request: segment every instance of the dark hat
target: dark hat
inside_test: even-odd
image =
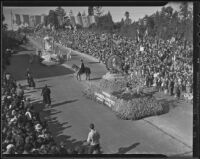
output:
[[[91,130],[92,129],[94,129],[94,124],[92,122],[90,125]]]

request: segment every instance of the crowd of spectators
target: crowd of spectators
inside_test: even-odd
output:
[[[135,74],[140,77],[145,79],[145,83],[144,83],[147,87],[156,86],[159,91],[163,91],[171,95],[174,95],[179,98],[181,95],[188,99],[192,99],[193,85],[193,65],[192,61],[193,51],[193,47],[192,43],[186,42],[180,39],[179,40],[174,38],[167,40],[156,38],[149,37],[147,36],[142,39],[133,39],[119,35],[116,33],[98,33],[93,31],[87,30],[80,30],[74,31],[69,29],[64,31],[50,32],[41,34],[41,32],[36,33],[34,36],[39,37],[43,37],[47,34],[54,37],[55,41],[60,44],[64,46],[69,47],[73,49],[90,55],[99,59],[102,63],[106,64],[107,59],[112,55],[117,55],[121,58],[122,62],[122,68],[126,74],[131,75]]]
[[[2,97],[1,101],[2,111],[2,154],[12,155],[21,154],[52,154],[56,155],[73,154],[82,154],[87,153],[87,147],[79,146],[74,148],[74,147],[67,148],[64,142],[59,143],[61,144],[56,143],[50,131],[47,123],[45,120],[41,120],[39,112],[34,109],[34,105],[31,102],[30,98],[26,98],[24,94],[24,88],[19,83],[18,85],[16,81],[10,73],[4,73],[2,80]]]

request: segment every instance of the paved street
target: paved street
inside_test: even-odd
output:
[[[83,83],[86,81],[77,81],[73,75],[73,71],[63,66],[53,66],[49,67],[41,65],[35,62],[31,65],[28,62],[30,53],[34,53],[35,49],[29,44],[25,49],[12,57],[11,64],[8,68],[8,71],[12,73],[17,80],[24,85],[26,85],[25,74],[26,68],[30,67],[36,82],[36,89],[32,90],[30,89],[26,89],[26,95],[31,97],[36,109],[40,112],[40,116],[48,121],[49,126],[57,142],[64,141],[68,142],[68,146],[73,146],[81,144],[87,137],[89,130],[88,126],[92,122],[95,124],[96,128],[101,134],[101,144],[103,152],[107,154],[113,153],[130,154],[146,154],[150,153],[153,154],[176,155],[182,154],[191,155],[192,149],[192,104],[178,103],[176,102],[172,110],[167,114],[162,116],[147,118],[144,120],[134,121],[122,120],[118,119],[110,109],[102,105],[85,98],[82,92],[84,87]],[[86,58],[84,58],[85,63],[92,69],[92,78],[96,80],[106,73],[105,66]],[[41,89],[46,83],[49,86],[52,92],[52,108],[46,110],[41,103],[42,98],[40,97]],[[81,57],[77,54],[72,54],[72,62],[66,62],[67,65],[74,63],[78,64]]]

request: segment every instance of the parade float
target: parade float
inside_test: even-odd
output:
[[[117,56],[115,55],[110,57],[107,61],[107,67],[109,72],[105,74],[99,82],[94,84],[90,83],[87,88],[84,92],[84,95],[88,98],[104,105],[108,106],[119,118],[127,120],[136,120],[151,116],[157,115],[164,114],[168,112],[167,106],[160,102],[156,100],[156,99],[153,95],[152,91],[145,88],[144,84],[144,80],[141,76],[136,73],[131,75],[124,75],[122,72],[122,66],[121,68],[122,60]]]
[[[50,36],[45,36],[42,41],[42,50],[38,51],[38,55],[41,59],[41,63],[48,66],[55,65],[59,64],[60,62],[60,58],[58,54],[55,50],[54,43],[54,38]]]

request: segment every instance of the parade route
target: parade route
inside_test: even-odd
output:
[[[68,67],[58,66],[54,66],[48,67],[40,64],[35,61],[33,64],[29,64],[29,53],[35,53],[35,45],[28,44],[23,51],[21,51],[12,57],[11,64],[8,68],[8,71],[13,74],[17,81],[19,81],[22,85],[26,85],[25,74],[27,67],[30,67],[36,83],[36,89],[26,89],[25,91],[27,96],[31,98],[36,110],[40,111],[40,116],[47,120],[50,130],[58,143],[61,141],[66,141],[69,146],[81,145],[87,138],[90,123],[94,123],[96,128],[100,132],[101,138],[101,146],[104,154],[163,154],[168,156],[179,155],[192,155],[192,105],[190,104],[176,103],[171,111],[167,114],[160,116],[147,118],[143,120],[134,121],[122,120],[118,119],[112,111],[107,107],[85,98],[82,92],[84,88],[83,83],[86,81],[77,81],[73,74],[74,72],[68,68],[73,64],[80,65],[80,58],[83,58],[84,61],[91,69],[92,74],[91,79],[94,81],[100,79],[106,72],[106,68],[101,64],[88,58],[77,54],[72,54],[72,61],[63,63]],[[42,87],[46,84],[50,87],[52,94],[52,108],[45,109],[41,103],[42,99],[40,94]],[[168,127],[165,125],[169,125],[173,125]]]

